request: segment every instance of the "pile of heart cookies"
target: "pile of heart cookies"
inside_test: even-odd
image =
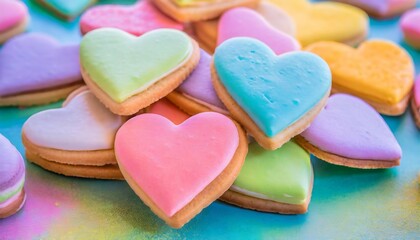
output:
[[[0,50],[0,106],[29,107],[65,99],[60,108],[45,110],[32,115],[22,126],[22,138],[27,160],[49,171],[72,177],[126,180],[132,189],[154,213],[172,227],[180,228],[216,199],[244,208],[284,214],[301,214],[307,212],[311,197],[314,175],[309,154],[332,164],[361,169],[391,168],[400,165],[402,151],[392,132],[380,114],[397,116],[406,112],[409,102],[420,127],[420,79],[413,90],[415,70],[410,56],[400,45],[384,40],[365,40],[368,34],[368,15],[362,10],[359,1],[343,1],[356,6],[333,2],[310,3],[306,1],[270,0],[143,0],[131,6],[101,5],[91,7],[80,16],[80,30],[83,36],[79,44],[64,44],[47,35],[36,33],[27,33],[12,37],[0,28],[0,35],[9,38]],[[0,138],[0,147],[9,149],[0,160],[0,165],[7,164],[7,159],[14,159],[20,178],[14,182],[14,194],[4,193],[0,181],[0,216],[16,212],[24,203],[23,178],[20,156],[7,140]],[[414,6],[410,2],[384,6],[388,1],[382,4],[365,6],[369,14],[382,17],[394,16]],[[30,18],[24,10],[19,16],[13,16],[17,30]],[[40,4],[59,9],[60,1],[42,0]],[[92,1],[80,1],[80,9],[87,8]],[[0,0],[16,7],[21,3],[10,0]],[[70,15],[55,13],[64,18],[71,19]]]

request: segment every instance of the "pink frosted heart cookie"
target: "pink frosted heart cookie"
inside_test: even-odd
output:
[[[416,49],[420,49],[420,9],[414,9],[405,13],[402,17],[400,21],[400,25],[406,42],[414,48]]]
[[[161,28],[171,28],[181,30],[183,29],[183,25],[166,16],[157,9],[148,1],[140,1],[132,6],[114,5],[105,5],[93,7],[85,12],[82,16],[80,22],[80,28],[83,35],[95,29],[107,27],[117,28],[134,35],[139,36],[149,31]]]
[[[346,3],[362,9],[372,16],[379,18],[387,18],[392,17],[398,15],[411,8],[415,7],[416,3],[416,0],[336,0],[334,1]]]
[[[9,216],[14,214],[21,209],[25,201],[26,197],[24,190],[25,172],[25,166],[24,161],[21,155],[18,151],[10,142],[10,141],[0,134],[0,219],[5,218]]]
[[[183,110],[192,115],[202,112],[215,111],[224,114],[229,114],[224,105],[217,96],[211,81],[211,70],[210,72],[211,57],[208,53],[201,49],[200,56],[200,60],[198,65],[189,77],[173,92],[168,95],[167,98]]]
[[[176,124],[180,124],[190,117],[190,116],[181,110],[175,105],[165,98],[163,98],[148,107],[147,112],[156,114],[161,115],[172,121],[172,122]]]
[[[235,37],[248,37],[257,39],[263,42],[267,45],[278,55],[286,52],[298,50],[300,49],[300,44],[291,36],[282,32],[275,28],[259,14],[257,12],[247,8],[235,8],[224,13],[219,21],[218,32],[217,45],[219,45],[226,40]]]
[[[402,151],[393,134],[384,120],[372,107],[360,99],[346,94],[337,94],[330,97],[326,106],[312,123],[310,127],[299,136],[296,139],[299,144],[317,157],[332,164],[341,165],[356,168],[372,169],[377,168],[387,168],[398,166],[402,155]]]
[[[411,106],[413,114],[415,119],[416,124],[420,129],[420,74],[417,78],[417,79],[415,82],[412,99],[411,100]]]
[[[79,44],[67,45],[62,45],[50,37],[42,34],[32,33],[18,36],[13,38],[6,43],[0,51],[0,106],[13,106],[18,105],[23,106],[50,103],[66,97],[72,91],[83,85],[80,71],[79,56]]]
[[[19,34],[25,30],[29,20],[28,10],[25,4],[19,1],[11,0],[0,0],[0,44],[6,41],[10,38],[14,36]]]
[[[117,165],[113,148],[114,139],[116,132],[126,119],[112,113],[106,107],[101,104],[91,92],[85,89],[81,89],[70,95],[68,100],[64,101],[63,108],[46,110],[33,115],[25,122],[22,131],[22,136],[28,160],[35,163],[48,170],[69,176],[88,177],[90,178],[121,179],[122,177]]]
[[[175,228],[180,228],[207,206],[223,194],[231,185],[238,175],[247,151],[247,144],[245,135],[239,126],[227,117],[221,114],[208,112],[199,114],[191,117],[179,125],[173,123],[164,117],[154,114],[143,114],[135,117],[126,122],[117,133],[115,144],[115,151],[120,168],[126,180],[135,192],[152,211],[169,225]]]

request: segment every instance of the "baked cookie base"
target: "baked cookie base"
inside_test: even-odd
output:
[[[233,183],[240,171],[244,162],[248,149],[248,145],[246,136],[239,124],[235,123],[238,131],[239,139],[239,144],[232,159],[225,169],[205,188],[190,202],[184,207],[171,217],[168,217],[144,192],[135,182],[127,172],[120,164],[121,173],[122,172],[129,185],[142,200],[153,212],[170,226],[173,228],[180,228],[198,214],[206,207],[223,194]]]
[[[29,22],[29,16],[26,16],[20,23],[13,27],[5,31],[1,32],[0,33],[0,44],[4,43],[5,42],[9,39],[25,31],[26,28]]]
[[[18,212],[23,206],[26,200],[26,195],[24,190],[23,187],[19,194],[19,196],[13,203],[9,205],[4,208],[0,208],[0,219],[9,217],[10,216]]]
[[[176,70],[167,76],[157,81],[147,89],[130,97],[121,103],[116,102],[93,81],[87,71],[81,65],[81,72],[85,82],[94,95],[112,112],[118,115],[124,115],[126,116],[135,114],[140,110],[147,107],[153,103],[164,97],[177,88],[189,75],[195,68],[199,61],[200,57],[200,50],[198,45],[192,38],[193,47],[193,51],[191,56],[183,66],[181,66]]]
[[[310,124],[327,103],[330,92],[329,89],[324,97],[309,111],[297,121],[286,128],[276,135],[270,138],[265,135],[248,115],[228,93],[222,83],[221,83],[213,64],[211,65],[212,81],[215,89],[218,96],[230,112],[232,117],[242,124],[248,132],[265,150],[274,150],[280,147],[287,142],[293,137],[303,132]]]
[[[258,4],[260,0],[235,0],[223,1],[195,6],[181,7],[177,5],[171,0],[152,0],[153,3],[163,12],[167,15],[180,22],[192,22],[206,20],[216,18],[226,11],[232,8],[239,7],[248,7],[255,8]]]
[[[285,214],[303,214],[307,212],[311,197],[311,194],[309,194],[305,202],[301,204],[290,204],[273,201],[254,197],[245,195],[241,193],[231,190],[227,190],[219,199],[221,201],[244,208],[263,212],[267,212]],[[312,193],[312,186],[309,192]]]
[[[75,165],[64,164],[51,161],[43,158],[27,150],[25,152],[27,160],[49,171],[67,176],[74,177],[88,178],[101,179],[106,179],[125,180],[121,173],[119,169],[117,164],[111,164],[100,166]]]
[[[411,99],[411,108],[414,118],[416,124],[419,129],[420,129],[420,109],[416,106],[414,96]]]
[[[294,139],[299,145],[318,158],[322,160],[335,165],[339,165],[353,168],[366,169],[381,169],[394,167],[400,165],[400,159],[390,160],[380,160],[358,159],[348,158],[330,153],[322,150],[313,145],[301,136],[296,136]]]
[[[54,7],[45,1],[43,0],[35,0],[35,2],[36,2],[45,9],[47,10],[54,15],[61,19],[66,21],[70,21],[72,20],[83,13],[85,10],[91,6],[96,3],[96,0],[91,0],[89,4],[79,13],[75,15],[68,15],[64,13],[59,11]]]
[[[213,110],[206,106],[190,99],[182,94],[176,91],[174,91],[165,97],[182,110],[190,115],[194,115],[203,112],[218,112],[226,115],[226,112],[217,111]]]
[[[210,53],[214,53],[215,49],[217,45],[217,20],[210,20],[208,21],[203,21],[192,23],[193,32],[197,38],[199,43],[201,47],[204,47],[204,51],[205,50]],[[213,34],[211,33],[213,28],[215,28],[216,29]]]
[[[403,98],[400,102],[392,105],[381,103],[380,103],[362,98],[362,99],[370,105],[377,111],[382,114],[390,116],[397,116],[402,115],[405,111],[408,105],[410,97],[410,94],[409,94]],[[332,86],[331,94],[339,93],[343,93],[351,95],[355,95],[347,91],[336,86]]]
[[[42,158],[46,160],[62,164],[74,165],[93,166],[102,166],[112,164],[116,165],[117,164],[115,156],[113,149],[90,151],[71,151],[56,149],[42,147],[34,144],[28,140],[24,133],[22,133],[22,141],[24,145],[26,150],[37,155]]]
[[[360,8],[365,11],[368,15],[377,19],[381,20],[394,17],[399,15],[410,9],[415,7],[416,5],[416,1],[414,0],[410,1],[412,2],[407,2],[406,5],[400,6],[399,8],[395,8],[391,10],[393,11],[389,11],[384,14],[378,13],[375,9],[369,8],[364,8],[360,5],[355,4],[354,6]],[[335,0],[333,1],[349,4],[348,1],[344,0]]]
[[[0,97],[0,106],[30,106],[46,104],[58,101],[65,98],[73,91],[84,85],[81,83],[77,83],[68,85],[52,89],[21,94],[3,97]]]

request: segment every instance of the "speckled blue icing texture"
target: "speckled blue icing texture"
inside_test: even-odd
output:
[[[327,94],[331,86],[331,75],[328,65],[319,56],[306,52],[292,52],[276,56],[272,50],[263,43],[257,40],[249,38],[233,38],[220,45],[216,50],[214,57],[214,65],[220,80],[230,95],[268,137],[274,136],[302,117],[310,110]]]

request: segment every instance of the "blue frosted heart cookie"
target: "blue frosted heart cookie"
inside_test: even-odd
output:
[[[263,148],[271,150],[277,149],[292,138],[306,129],[310,123],[325,105],[329,95],[331,86],[331,72],[326,62],[319,57],[311,53],[298,51],[284,54],[277,56],[270,48],[260,41],[249,38],[233,38],[222,43],[217,49],[213,57],[212,74],[212,79],[216,92],[234,118],[241,123]]]

